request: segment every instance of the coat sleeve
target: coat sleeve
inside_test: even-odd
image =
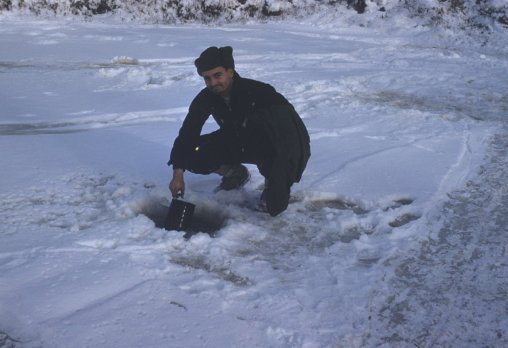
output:
[[[199,138],[203,125],[210,115],[210,108],[207,101],[206,92],[202,91],[192,102],[189,108],[189,110],[179,131],[179,133],[174,142],[168,165],[173,165],[173,168],[187,169],[187,159],[194,148]]]

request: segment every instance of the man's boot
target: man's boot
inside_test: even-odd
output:
[[[216,190],[225,190],[227,191],[237,189],[243,187],[247,183],[250,178],[250,174],[247,168],[241,164],[234,165],[223,165],[215,172],[222,176],[222,180],[220,184]]]

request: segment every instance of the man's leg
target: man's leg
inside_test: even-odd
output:
[[[228,191],[242,187],[247,183],[250,178],[250,174],[248,170],[244,165],[240,164],[233,164],[229,165],[222,165],[214,172],[222,176],[221,184],[217,188],[217,190],[224,190]]]
[[[212,133],[200,136],[199,140],[189,160],[189,166],[188,170],[194,173],[201,174],[205,174],[216,173],[222,176],[222,180],[217,190],[230,190],[242,187],[249,179],[250,175],[246,167],[240,164],[241,158],[241,150],[226,137],[221,130]]]

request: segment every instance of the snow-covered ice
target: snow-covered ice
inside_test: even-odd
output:
[[[506,230],[507,185],[506,176],[508,63],[506,52],[488,47],[472,46],[439,37],[422,29],[399,30],[321,23],[291,21],[214,27],[195,25],[152,25],[22,19],[6,16],[0,20],[0,222],[0,343],[7,347],[411,347],[415,346],[500,347],[508,345]],[[306,123],[311,137],[312,156],[302,181],[293,187],[289,209],[275,219],[249,208],[258,200],[263,179],[251,165],[252,179],[243,191],[213,193],[219,177],[187,174],[187,199],[197,205],[196,216],[216,237],[201,232],[186,241],[180,233],[155,226],[168,203],[170,170],[165,162],[191,99],[203,86],[192,62],[209,45],[232,45],[239,74],[272,84],[292,102]],[[208,132],[217,126],[211,121],[204,126]]]

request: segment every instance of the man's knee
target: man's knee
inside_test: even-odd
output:
[[[212,153],[208,153],[204,147],[200,146],[196,146],[190,155],[187,162],[189,167],[186,169],[193,173],[200,174],[209,174],[216,171],[221,165],[220,161]]]
[[[196,145],[193,150],[189,155],[188,162],[188,170],[194,173],[201,174],[209,174],[218,170],[221,165],[235,162],[231,155],[231,147],[227,142],[225,135],[220,130],[212,133],[200,136]]]

